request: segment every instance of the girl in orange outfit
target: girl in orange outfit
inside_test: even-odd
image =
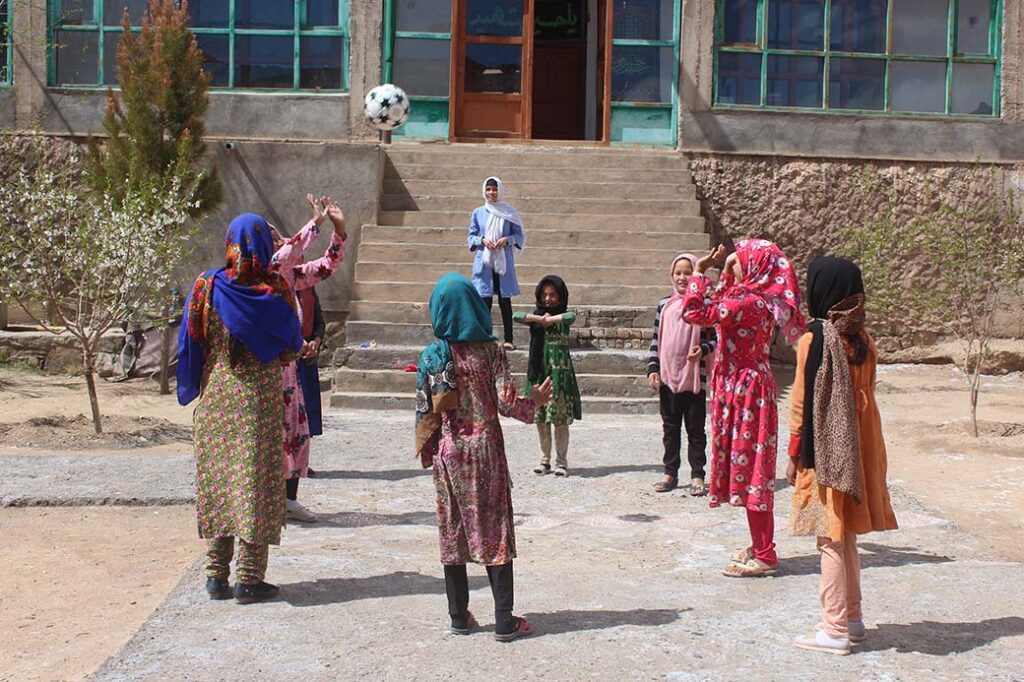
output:
[[[815,633],[795,640],[796,647],[843,655],[851,652],[851,642],[864,641],[865,631],[861,610],[860,563],[856,541],[857,534],[895,529],[898,525],[890,503],[886,480],[886,451],[874,392],[877,358],[875,342],[865,330],[864,291],[860,270],[851,261],[830,257],[813,260],[808,271],[808,308],[813,320],[798,344],[796,377],[792,393],[791,434],[787,477],[794,488],[790,535],[815,535],[821,556],[820,596],[824,623]]]

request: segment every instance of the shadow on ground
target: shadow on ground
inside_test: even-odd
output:
[[[570,468],[570,475],[582,478],[599,478],[623,473],[644,472],[657,473],[660,467],[654,464],[647,465],[624,465],[596,467]]]
[[[880,624],[867,632],[868,639],[857,651],[880,651],[892,649],[899,653],[919,653],[937,656],[946,656],[952,654],[961,654],[992,643],[1001,638],[1024,635],[1024,618],[1013,616],[970,622],[945,622],[925,621],[902,624]]]
[[[952,562],[951,558],[946,556],[921,552],[909,547],[892,547],[871,543],[859,543],[858,547],[861,551],[861,569],[926,564],[936,564]],[[818,554],[791,557],[783,557],[782,562],[782,576],[816,575],[820,574],[820,558]]]
[[[669,624],[679,619],[680,614],[693,609],[638,609],[621,611],[609,610],[563,610],[545,613],[537,613],[523,614],[535,631],[532,638],[565,633],[608,629],[623,626],[661,626]]]
[[[410,512],[395,514],[387,514],[352,512],[334,512],[336,513],[319,514],[316,526],[346,528],[357,528],[377,526],[412,525],[436,525],[436,512]]]
[[[317,470],[314,479],[352,479],[396,481],[414,478],[421,476],[431,476],[431,469],[413,469],[388,470],[380,471],[354,470],[343,470],[325,471]]]
[[[360,600],[423,594],[445,594],[445,583],[443,578],[407,571],[400,571],[387,574],[362,578],[332,578],[286,584],[281,586],[281,599],[293,606],[299,607],[318,606],[343,603]],[[488,586],[487,576],[469,576],[470,589],[475,590]]]

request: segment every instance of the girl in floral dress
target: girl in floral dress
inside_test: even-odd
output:
[[[231,599],[245,604],[276,596],[278,588],[264,581],[269,544],[278,544],[284,520],[283,477],[283,433],[284,405],[281,390],[281,364],[296,357],[303,344],[295,299],[288,284],[268,267],[273,249],[270,227],[262,217],[244,213],[233,220],[227,232],[226,266],[202,274],[194,284],[187,301],[179,337],[177,380],[178,401],[184,406],[200,397],[194,416],[198,529],[201,537],[209,540],[206,589],[212,599]],[[238,539],[235,590],[229,586],[230,566]]]
[[[423,350],[418,365],[416,403],[416,451],[424,468],[433,467],[441,555],[453,634],[467,634],[476,623],[468,609],[469,593],[466,563],[485,564],[495,603],[495,638],[503,642],[531,633],[526,620],[512,615],[514,593],[512,563],[516,553],[510,481],[499,414],[530,424],[536,408],[550,400],[551,380],[534,389],[528,399],[518,396],[503,347],[493,337],[490,313],[467,277],[451,272],[440,278],[430,297],[430,315],[436,340]]]
[[[515,322],[530,325],[530,345],[527,378],[528,390],[550,377],[554,391],[552,401],[537,410],[534,420],[538,429],[541,448],[541,462],[533,471],[540,475],[551,473],[552,425],[554,429],[556,456],[555,476],[567,477],[567,452],[569,444],[569,425],[581,418],[581,399],[569,349],[569,331],[576,318],[574,313],[568,310],[568,291],[563,279],[554,275],[547,275],[539,282],[535,291],[536,307],[532,314],[520,312],[514,315]]]
[[[296,235],[284,242],[277,231],[276,251],[271,261],[271,270],[280,273],[296,293],[312,287],[330,277],[340,266],[344,258],[347,238],[344,215],[337,203],[326,197],[317,200],[309,193],[306,198],[313,212],[313,217]],[[310,447],[310,431],[296,363],[291,361],[283,369],[283,389],[285,405],[284,428],[285,435],[284,448],[284,474],[286,481],[286,506],[288,518],[305,522],[315,522],[317,517],[297,501],[298,479],[307,477]],[[322,234],[319,225],[329,216],[334,228],[329,245],[321,259],[302,263],[303,252]]]
[[[768,359],[774,328],[778,325],[788,343],[795,343],[804,331],[804,319],[800,309],[800,291],[793,267],[778,246],[767,240],[749,239],[737,243],[736,252],[727,258],[718,286],[713,290],[705,271],[723,261],[726,250],[721,246],[698,261],[695,274],[691,276],[683,303],[683,320],[690,324],[716,327],[719,342],[712,388],[712,453],[709,500],[711,508],[725,504],[745,508],[752,541],[751,546],[734,554],[723,573],[731,577],[755,577],[776,573],[779,561],[775,551],[773,515],[778,423],[776,383]]]

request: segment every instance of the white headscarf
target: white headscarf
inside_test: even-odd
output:
[[[485,207],[488,213],[488,219],[484,229],[484,236],[492,242],[496,242],[501,239],[505,220],[519,225],[523,235],[520,250],[524,249],[526,244],[525,228],[521,217],[517,209],[510,204],[504,201],[504,187],[502,181],[497,176],[490,176],[484,180],[482,191],[485,199]],[[492,268],[499,276],[505,274],[507,267],[505,249],[497,249],[493,250],[484,248],[483,263]],[[492,181],[496,182],[498,195],[497,201],[493,202],[486,201],[486,192],[487,184]]]

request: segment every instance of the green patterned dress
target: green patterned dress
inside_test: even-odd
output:
[[[571,312],[561,313],[562,321],[545,329],[544,356],[543,361],[545,377],[550,376],[552,380],[553,390],[552,400],[537,409],[535,416],[535,423],[548,423],[554,425],[568,425],[581,418],[581,398],[569,348],[570,327],[576,320],[575,314]],[[525,321],[526,313],[518,312],[513,316],[516,323],[531,324]],[[525,394],[529,395],[533,385],[527,378]]]
[[[278,359],[263,365],[248,350],[244,350],[240,364],[232,369],[230,365],[226,328],[213,306],[208,310],[206,370],[202,393],[194,414],[194,447],[195,451],[198,527],[200,537],[210,539],[232,535],[252,544],[278,544],[285,518],[285,485],[283,473],[284,406],[281,363]]]

